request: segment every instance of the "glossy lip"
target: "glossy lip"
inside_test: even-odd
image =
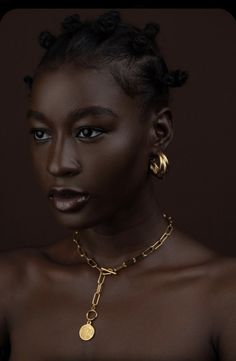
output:
[[[48,198],[52,201],[53,205],[58,211],[63,212],[73,212],[78,210],[82,208],[88,201],[90,197],[91,196],[87,193],[77,188],[72,188],[52,187],[48,193]]]

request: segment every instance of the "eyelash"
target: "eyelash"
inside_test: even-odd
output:
[[[103,129],[99,128],[90,127],[86,126],[88,127],[82,127],[80,128],[78,133],[77,134],[82,131],[86,129],[87,131],[87,129],[93,132],[97,132],[100,133],[92,137],[88,137],[84,136],[79,138],[82,139],[91,139],[95,138],[102,133],[106,132]],[[46,132],[48,131],[43,128],[31,128],[29,132],[31,135],[32,133],[34,137],[33,137],[36,142],[39,143],[43,143],[47,142],[50,137],[49,137],[46,139],[41,139],[41,140],[36,138],[35,136],[37,132],[48,133]]]

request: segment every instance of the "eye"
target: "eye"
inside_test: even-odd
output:
[[[101,134],[102,133],[104,133],[104,130],[99,128],[85,127],[81,128],[80,128],[79,132],[75,134],[79,137],[82,138],[94,138]]]
[[[45,134],[48,135],[46,130],[42,128],[43,129],[39,128],[31,128],[29,132],[31,134],[33,134],[33,138],[38,142],[44,142],[51,138],[50,136],[45,136]]]

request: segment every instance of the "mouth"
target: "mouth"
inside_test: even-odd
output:
[[[48,193],[48,197],[56,209],[61,212],[73,212],[78,210],[82,208],[88,201],[90,197],[91,196],[87,193],[76,189],[62,188],[52,188]]]

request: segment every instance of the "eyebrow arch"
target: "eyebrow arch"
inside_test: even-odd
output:
[[[69,113],[69,116],[67,117],[73,121],[78,120],[87,116],[91,115],[98,116],[102,116],[104,115],[113,117],[117,118],[118,116],[109,108],[98,106],[92,106],[84,108],[76,109],[75,109]]]
[[[114,118],[118,118],[118,115],[115,113],[109,108],[98,106],[90,106],[88,107],[75,109],[70,112],[69,113],[67,117],[70,121],[74,122],[86,117],[90,115],[99,116],[105,116],[103,115],[109,116]],[[38,111],[30,110],[29,110],[26,115],[27,119],[32,118],[34,118],[38,120],[47,121],[47,117],[42,113]]]
[[[43,114],[43,113],[37,111],[31,110],[29,110],[26,115],[27,120],[28,119],[33,118],[40,120],[46,120],[46,118]]]

